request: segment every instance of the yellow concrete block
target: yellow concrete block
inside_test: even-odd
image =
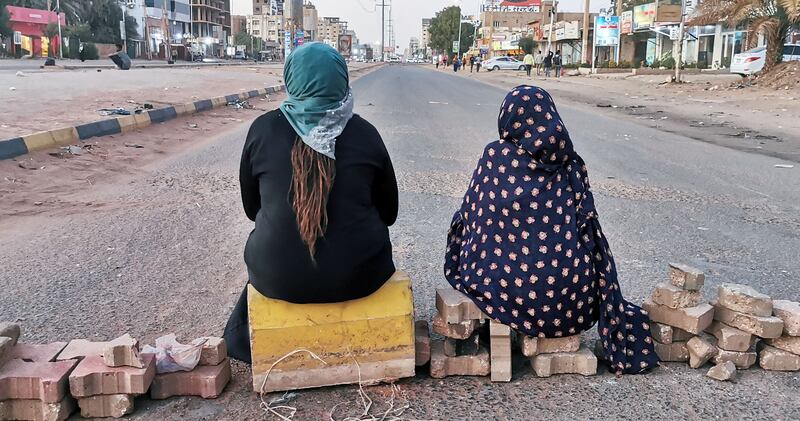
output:
[[[223,95],[222,97],[218,97],[212,98],[212,103],[214,107],[217,107],[222,106],[227,104],[227,100]]]
[[[137,125],[135,115],[129,115],[127,116],[118,117],[117,120],[120,127],[122,133],[128,132],[137,128]]]
[[[256,291],[252,286],[248,287],[248,300],[254,388],[259,391],[266,373],[277,360],[298,349],[308,349],[320,357],[328,364],[323,364],[304,353],[296,354],[282,361],[272,369],[265,391],[287,390],[354,383],[358,382],[360,368],[362,381],[367,383],[413,376],[415,368],[412,282],[405,273],[398,272],[377,291],[368,297],[339,303],[323,304],[294,304],[265,297]]]
[[[196,109],[195,108],[194,103],[185,103],[183,104],[175,104],[174,107],[176,111],[176,114],[179,116],[189,115],[195,113]]]
[[[66,145],[70,144],[79,140],[79,136],[77,130],[73,127],[67,127],[65,128],[57,129],[50,132],[52,137],[54,141],[57,145]]]
[[[148,126],[151,125],[151,120],[149,115],[147,112],[143,112],[139,114],[135,114],[134,117],[136,124],[136,128],[143,128]]]
[[[31,135],[23,136],[23,140],[29,152],[54,148],[57,146],[50,132],[41,132]]]

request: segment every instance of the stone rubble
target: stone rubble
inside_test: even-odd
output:
[[[737,367],[733,363],[729,362],[723,362],[725,363],[720,363],[713,367],[707,372],[707,376],[713,379],[720,381],[729,381],[734,379],[736,375],[737,371]]]
[[[781,337],[784,326],[783,320],[774,316],[759,316],[738,312],[728,308],[714,301],[714,319],[727,325],[761,338],[769,339]]]
[[[773,300],[773,312],[775,316],[784,321],[784,336],[800,337],[800,303],[784,300]]]
[[[690,291],[699,291],[703,288],[705,281],[705,276],[703,272],[688,265],[675,263],[669,263],[669,277],[672,285]]]
[[[688,350],[690,367],[694,369],[700,368],[718,353],[718,348],[708,341],[699,336],[697,336],[688,341],[686,345]]]
[[[718,289],[718,305],[737,312],[756,316],[769,317],[773,315],[773,302],[770,297],[757,291],[753,288],[749,286],[737,284],[721,284]]]
[[[729,351],[746,352],[752,347],[756,338],[751,334],[732,327],[718,321],[714,321],[706,330],[706,332],[714,336],[717,340],[717,346],[722,349]]]

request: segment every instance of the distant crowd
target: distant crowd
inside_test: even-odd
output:
[[[562,76],[563,64],[563,60],[560,50],[553,51],[549,51],[545,55],[540,49],[535,55],[530,53],[525,54],[521,61],[510,53],[506,56],[521,63],[520,68],[524,68],[528,77],[530,77],[535,69],[537,77],[543,74],[546,79],[552,76],[558,77]],[[446,55],[441,55],[434,63],[437,69],[441,68],[446,69],[451,65],[454,72],[465,70],[468,66],[471,73],[476,72],[480,72],[482,66],[492,71],[491,59],[484,61],[480,55],[475,55],[467,53],[462,56],[454,55],[450,58]]]

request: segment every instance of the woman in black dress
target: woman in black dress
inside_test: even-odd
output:
[[[262,115],[252,124],[245,145],[240,166],[240,181],[245,214],[256,223],[245,247],[245,258],[250,282],[262,295],[295,303],[314,303],[337,302],[365,297],[380,288],[395,272],[388,229],[396,220],[398,209],[398,191],[391,161],[380,135],[370,123],[353,113],[353,100],[345,61],[333,48],[321,43],[310,43],[299,48],[287,59],[284,74],[288,97],[279,109]],[[235,307],[224,333],[231,357],[250,362],[246,288]]]

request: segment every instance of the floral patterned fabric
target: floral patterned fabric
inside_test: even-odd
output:
[[[487,146],[475,170],[461,208],[454,216],[449,233],[444,275],[453,287],[469,296],[490,317],[526,335],[537,337],[559,337],[579,334],[597,324],[609,368],[616,373],[640,373],[658,365],[646,311],[623,300],[618,282],[614,261],[598,220],[585,164],[576,152],[551,96],[541,88],[520,85],[509,93],[502,105],[499,117],[500,139]]]

